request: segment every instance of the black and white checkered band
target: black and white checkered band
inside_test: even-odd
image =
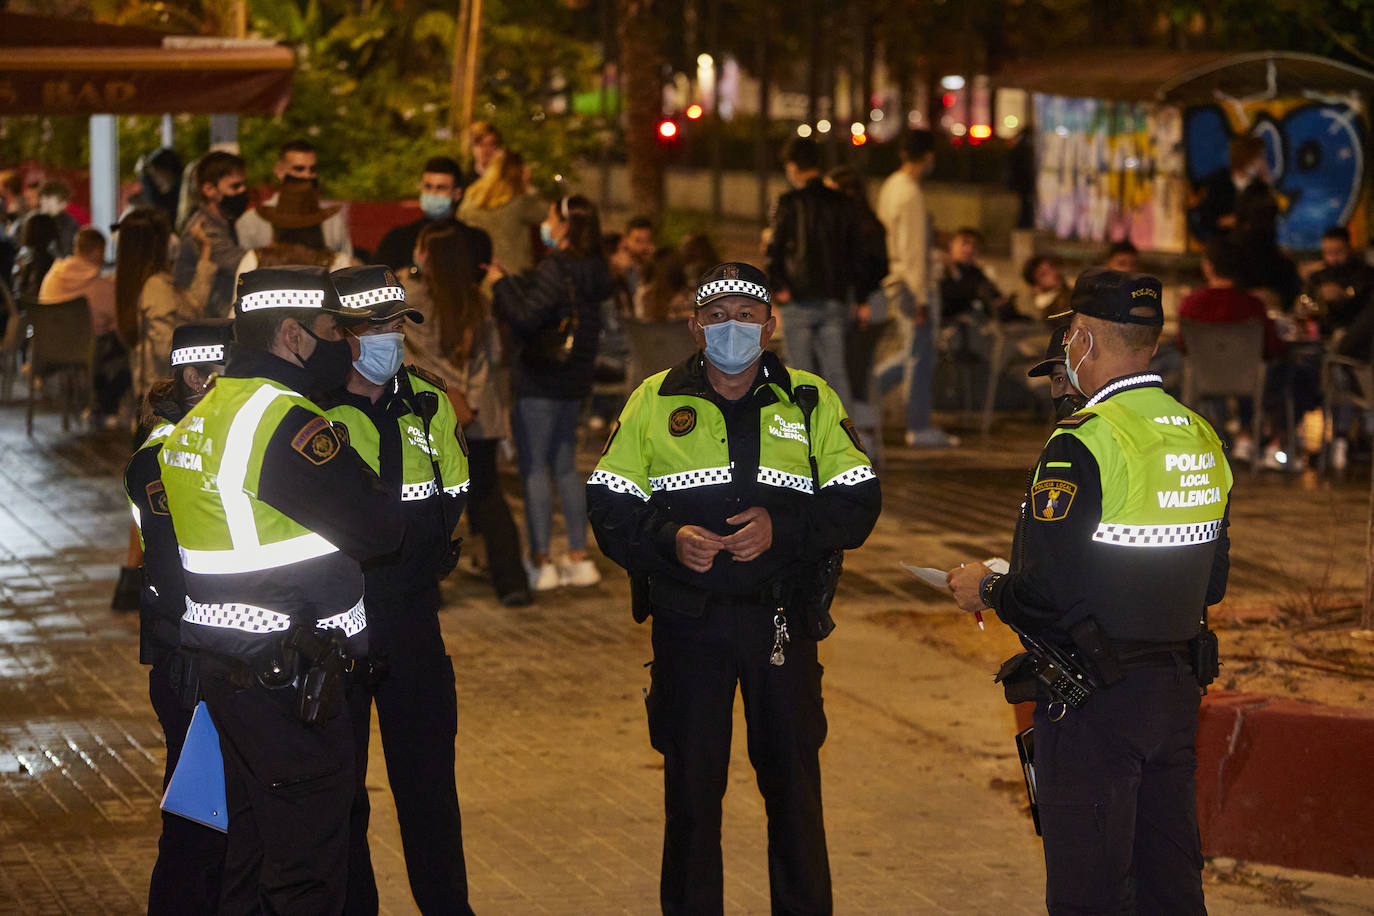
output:
[[[746,280],[732,279],[723,279],[709,282],[700,286],[697,291],[696,300],[698,304],[713,296],[728,293],[735,293],[747,296],[766,303],[770,302],[770,295],[767,288],[758,284]]]
[[[325,295],[324,290],[267,290],[243,295],[239,301],[239,311],[244,312],[274,308],[322,308],[324,303]]]
[[[293,620],[289,615],[247,604],[231,603],[198,603],[186,597],[186,610],[182,617],[183,621],[204,626],[237,630],[254,634],[282,632],[290,628]],[[366,627],[366,616],[363,601],[359,600],[357,604],[348,610],[316,622],[317,628],[328,629],[337,627],[343,629],[346,636],[354,636]]]
[[[223,345],[206,345],[208,346],[184,347],[173,350],[170,363],[173,367],[181,365],[191,365],[205,363],[224,363],[225,349]]]
[[[342,306],[346,309],[359,309],[386,302],[400,301],[404,302],[406,298],[404,288],[399,286],[388,286],[340,296]]]

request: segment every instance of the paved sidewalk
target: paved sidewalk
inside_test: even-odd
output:
[[[901,559],[936,564],[1005,552],[1025,472],[1040,432],[1026,425],[993,443],[941,454],[888,449],[884,515],[870,544],[850,557],[835,614],[841,626],[822,646],[829,734],[823,753],[829,844],[839,914],[1038,913],[1043,877],[1038,842],[1026,818],[1010,708],[1002,702],[984,658],[961,657],[947,637],[972,621],[897,567]],[[29,440],[17,409],[0,406],[0,913],[137,913],[142,907],[155,848],[162,754],[159,729],[146,699],[146,670],[137,664],[136,615],[114,615],[106,609],[128,529],[117,477],[128,445],[114,434],[62,434],[56,418],[43,416]],[[483,582],[457,573],[445,586],[444,633],[456,667],[460,705],[458,775],[474,908],[484,914],[641,914],[655,912],[662,823],[661,760],[648,745],[642,702],[650,653],[648,629],[631,622],[624,578],[603,559],[603,585],[551,594],[527,609],[503,609]],[[1365,485],[1311,491],[1268,478],[1240,483],[1235,511],[1235,601],[1271,602],[1292,557],[1320,560],[1329,547],[1326,537],[1282,538],[1276,530],[1362,530]],[[1244,870],[1207,888],[1212,914],[1374,913],[1374,882],[1264,868]],[[743,714],[737,714],[737,741],[725,811],[726,911],[734,915],[769,911],[763,811],[743,749]],[[370,769],[374,858],[385,913],[413,913],[380,754]],[[1338,547],[1336,588],[1356,587],[1363,541]],[[989,620],[989,658],[1013,651],[1005,631]]]

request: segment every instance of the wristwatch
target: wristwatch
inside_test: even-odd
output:
[[[1001,574],[995,573],[990,573],[981,578],[979,589],[979,596],[985,606],[993,608],[991,590],[993,585],[997,580],[1001,578]]]

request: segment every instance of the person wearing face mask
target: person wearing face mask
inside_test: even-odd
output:
[[[361,348],[345,385],[322,400],[328,418],[347,427],[349,443],[400,500],[405,528],[401,549],[364,566],[365,600],[369,623],[369,675],[355,690],[351,703],[357,750],[358,784],[353,806],[347,913],[377,912],[377,891],[368,859],[367,836],[369,806],[365,784],[372,703],[376,705],[389,782],[395,802],[408,876],[417,907],[424,913],[470,913],[454,767],[457,712],[454,672],[439,629],[440,583],[457,563],[458,545],[451,537],[468,496],[468,465],[463,436],[441,378],[415,366],[402,367],[407,324],[425,319],[407,304],[405,292],[390,267],[366,266],[337,271],[331,276],[345,311],[360,305],[370,309],[368,318],[344,321]]]
[[[463,249],[475,276],[481,276],[477,266],[489,263],[492,258],[492,242],[487,232],[456,219],[455,212],[465,188],[461,166],[452,158],[440,156],[425,161],[421,174],[419,204],[422,215],[419,219],[393,228],[384,235],[373,259],[401,273],[414,266],[413,255],[420,232],[428,225],[442,223],[454,225],[463,237]]]
[[[397,551],[404,533],[401,503],[308,396],[346,385],[360,349],[340,328],[338,317],[366,318],[371,304],[345,310],[327,273],[321,268],[284,267],[253,270],[240,278],[234,303],[235,348],[223,375],[173,429],[159,455],[162,482],[181,557],[187,599],[179,630],[182,647],[196,652],[200,690],[221,739],[229,822],[220,912],[338,913],[344,907],[349,866],[349,821],[356,783],[354,732],[344,692],[347,672],[368,652],[362,562]]]
[[[1058,423],[1035,467],[1017,540],[1018,566],[1002,576],[973,561],[949,570],[946,577],[958,606],[969,613],[992,607],[1006,624],[1076,654],[1095,690],[1077,709],[1041,693],[1035,707],[1033,760],[1047,875],[1045,900],[1050,914],[1135,913],[1205,914],[1194,774],[1200,690],[1216,676],[1216,642],[1206,625],[1206,608],[1224,597],[1229,565],[1228,516],[1232,474],[1218,436],[1202,417],[1168,395],[1149,367],[1163,323],[1160,282],[1147,275],[1094,268],[1081,273],[1071,295],[1072,318],[1064,356],[1069,380],[1088,400],[1082,409]]]
[[[228,319],[187,323],[174,329],[171,354],[172,377],[157,380],[142,405],[144,426],[152,430],[125,467],[124,486],[144,550],[139,592],[141,664],[149,665],[149,696],[164,733],[166,752],[164,789],[176,768],[194,708],[194,667],[180,648],[179,624],[186,609],[186,589],[177,543],[164,493],[159,456],[177,422],[203,397],[213,378],[222,372],[232,345],[232,324]],[[162,831],[149,888],[148,914],[214,913],[217,908],[226,841],[221,832],[174,814],[162,813]]]
[[[1085,406],[1087,399],[1072,386],[1065,362],[1065,347],[1070,327],[1066,324],[1054,329],[1051,333],[1044,359],[1027,371],[1027,378],[1046,377],[1050,378],[1050,396],[1057,421],[1067,419]]]
[[[518,348],[511,369],[515,401],[512,417],[518,461],[525,488],[525,506],[530,555],[528,574],[530,590],[540,593],[562,586],[587,587],[600,582],[600,572],[587,553],[583,483],[574,463],[578,419],[584,399],[591,393],[601,326],[601,303],[612,293],[609,272],[601,250],[599,214],[595,205],[584,196],[572,195],[550,205],[542,229],[551,252],[529,272],[509,277],[500,263],[490,264],[494,312],[509,325]],[[552,561],[553,497],[556,488],[567,529],[568,553],[564,564]]]
[[[244,254],[234,227],[247,208],[248,200],[244,162],[239,156],[223,151],[212,151],[204,156],[195,167],[195,186],[200,201],[179,230],[184,239],[177,249],[173,274],[176,287],[183,290],[190,288],[195,278],[196,266],[203,247],[208,243],[216,271],[206,310],[208,316],[226,316],[233,301],[237,269]]]
[[[664,913],[722,912],[721,803],[727,779],[736,684],[744,697],[749,751],[768,816],[768,867],[773,913],[831,913],[832,897],[822,812],[819,749],[826,735],[816,643],[833,627],[827,611],[813,603],[814,568],[839,551],[861,547],[878,517],[881,499],[878,479],[838,396],[819,375],[786,367],[766,348],[776,327],[766,275],[753,265],[728,261],[703,274],[696,289],[696,313],[688,323],[700,349],[678,366],[647,378],[630,397],[586,486],[589,517],[602,551],[631,574],[634,619],[653,617],[648,720],[650,743],[663,755],[666,810],[660,901]]]
[[[309,187],[318,192],[320,186],[318,153],[313,143],[303,138],[294,138],[282,144],[272,171],[279,188],[256,207],[248,211],[234,224],[240,246],[246,250],[264,248],[276,241],[274,229],[281,225],[280,221],[271,219],[266,208],[276,208],[281,204],[281,191],[293,187]],[[321,246],[342,256],[344,265],[355,263],[346,207],[321,200],[327,215],[320,224]]]

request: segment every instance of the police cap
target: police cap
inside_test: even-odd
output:
[[[714,300],[730,296],[743,296],[766,304],[770,303],[771,296],[766,275],[758,268],[743,262],[725,262],[705,272],[698,282],[695,305],[699,308]]]
[[[416,322],[423,322],[423,315],[416,309],[405,305],[406,292],[391,268],[383,265],[349,266],[329,274],[338,295],[345,319],[350,317],[375,321],[385,320],[403,314]]]
[[[1090,268],[1079,274],[1071,293],[1070,308],[1076,313],[1115,323],[1125,323],[1159,327],[1163,325],[1162,286],[1157,278],[1145,274],[1119,271],[1103,268]]]
[[[239,276],[234,303],[234,313],[236,317],[271,309],[317,309],[338,315],[345,314],[327,269],[320,267],[296,266],[280,266],[247,271]],[[358,314],[358,309],[349,314]]]
[[[1045,355],[1045,359],[1033,366],[1027,373],[1028,377],[1048,376],[1052,373],[1053,367],[1057,364],[1064,364],[1066,357],[1066,347],[1069,330],[1069,325],[1063,325],[1052,330]]]
[[[208,319],[184,323],[173,330],[170,364],[173,368],[185,365],[216,364],[225,364],[230,354],[233,334],[232,320],[227,319]]]

